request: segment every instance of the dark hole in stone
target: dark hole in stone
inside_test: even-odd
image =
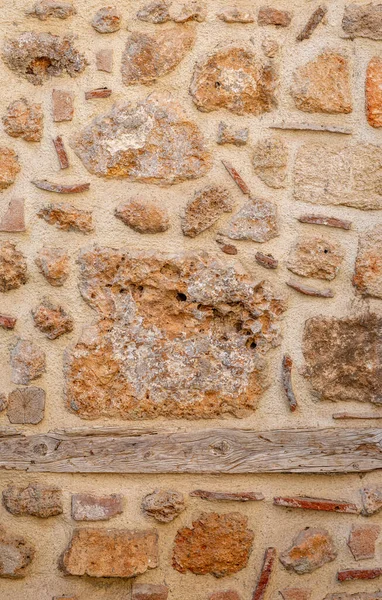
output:
[[[178,292],[177,295],[177,299],[182,302],[187,300],[187,296],[183,293]]]
[[[218,88],[221,86],[221,83],[217,81],[215,83],[215,87]]]
[[[328,249],[324,249],[324,253],[327,254],[328,253]]]

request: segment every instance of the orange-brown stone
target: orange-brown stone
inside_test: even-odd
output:
[[[336,558],[337,554],[331,537],[325,529],[313,528],[308,527],[302,530],[294,540],[291,547],[286,551],[280,555],[280,561],[286,569],[299,574],[310,573],[321,567],[325,564],[332,561]]]
[[[382,59],[379,57],[375,57],[370,60],[367,68],[366,77],[366,110],[368,123],[373,127],[377,128],[382,127]]]

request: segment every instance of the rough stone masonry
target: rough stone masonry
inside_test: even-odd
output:
[[[124,0],[108,4],[98,0],[15,0],[0,7],[0,339],[0,600],[376,600],[382,598],[382,480],[382,2],[365,0]]]

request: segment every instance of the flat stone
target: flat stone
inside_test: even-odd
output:
[[[184,235],[191,237],[195,237],[213,225],[219,218],[222,214],[232,212],[233,206],[232,198],[227,190],[220,187],[210,186],[195,193],[194,198],[187,202],[184,214],[182,218],[182,230]]]
[[[0,526],[0,577],[5,578],[23,578],[27,573],[27,568],[33,560],[35,552],[34,548],[25,538],[7,533],[4,527]]]
[[[6,292],[10,290],[19,288],[19,287],[27,282],[27,264],[24,255],[16,249],[16,245],[7,241],[0,244],[0,292]]]
[[[45,399],[46,395],[44,390],[40,388],[31,386],[33,387],[21,388],[15,389],[9,394],[8,401],[7,415],[9,420],[12,424],[38,424],[44,418],[45,404]]]
[[[134,577],[158,566],[158,534],[153,530],[146,530],[138,531],[123,529],[111,529],[81,528],[73,531],[71,540],[62,557],[60,565],[65,574],[69,575],[97,577],[112,577],[127,578]]]
[[[94,174],[108,178],[125,178],[129,180],[168,185],[204,176],[210,168],[211,160],[199,128],[187,118],[183,110],[171,97],[154,94],[134,108],[127,101],[113,107],[110,113],[96,118],[71,141],[71,146],[89,171]]]
[[[92,26],[97,32],[102,33],[112,33],[117,31],[121,28],[122,16],[118,9],[114,6],[107,6],[99,9],[95,14],[92,20]]]
[[[41,141],[43,133],[43,113],[41,104],[29,104],[28,99],[22,98],[13,102],[8,106],[6,114],[2,119],[4,127],[6,133],[12,137],[20,137],[28,141],[36,142]]]
[[[6,189],[15,182],[17,176],[21,169],[19,162],[18,157],[14,150],[4,147],[0,147],[0,191]]]
[[[329,204],[349,206],[363,210],[382,209],[382,159],[381,146],[369,144],[350,145],[315,144],[302,145],[297,152],[294,169],[294,198],[301,201],[325,205]]]
[[[382,127],[382,59],[378,57],[373,57],[369,62],[367,67],[365,88],[366,96],[366,113],[368,122],[372,127],[377,128]]]
[[[346,35],[351,38],[360,37],[364,37],[376,40],[382,40],[382,4],[372,3],[367,4],[350,4],[345,6],[345,8],[342,23],[342,27]]]
[[[358,316],[339,319],[332,317],[315,317],[306,321],[303,337],[303,352],[306,363],[305,376],[309,379],[316,396],[323,400],[351,400],[363,402],[382,403],[382,373],[380,361],[382,326],[382,319],[371,313]]]
[[[190,0],[185,3],[180,5],[176,5],[170,9],[170,14],[173,21],[179,23],[184,23],[190,21],[194,21],[201,22],[205,21],[206,17],[206,10],[205,3],[198,0]]]
[[[136,16],[139,20],[156,24],[160,24],[171,20],[169,9],[170,3],[165,0],[157,2],[153,2],[144,6],[138,11]]]
[[[113,72],[113,49],[105,49],[107,48],[99,50],[96,54],[96,66],[97,70],[109,73]]]
[[[69,257],[67,253],[64,249],[52,247],[43,247],[38,253],[36,257],[35,262],[40,272],[51,285],[55,287],[62,286],[68,278],[70,273],[70,266]]]
[[[298,69],[294,75],[294,80],[291,91],[296,107],[304,112],[336,114],[352,112],[352,101],[350,75],[348,60],[340,54],[332,52],[324,52],[316,58]]]
[[[264,6],[260,7],[258,15],[258,25],[262,26],[266,26],[271,25],[281,27],[288,27],[290,24],[292,19],[292,15],[290,12],[273,8],[273,7]]]
[[[45,298],[32,312],[34,324],[41,332],[45,334],[47,338],[53,340],[73,330],[74,322],[71,316],[66,312],[62,306],[55,305]]]
[[[166,585],[158,584],[146,584],[134,583],[132,586],[132,600],[167,600],[169,590]]]
[[[370,516],[382,510],[382,488],[377,486],[369,487],[371,486],[361,489],[361,496],[363,507],[362,513],[366,516]]]
[[[332,241],[321,236],[304,236],[299,239],[296,244],[291,250],[288,257],[286,265],[290,271],[300,276],[309,277],[326,280],[333,280],[337,274],[344,257],[344,252],[340,244]]]
[[[258,115],[269,112],[276,107],[275,89],[277,76],[272,66],[264,63],[256,57],[254,53],[244,48],[238,47],[230,47],[218,51],[210,55],[203,61],[196,65],[194,71],[190,89],[191,96],[198,109],[204,112],[209,112],[223,108],[236,114],[241,115],[247,114]]]
[[[340,593],[330,594],[325,596],[324,600],[380,600],[382,597],[382,591],[377,591],[375,592],[360,592],[352,594],[344,593]]]
[[[123,513],[123,496],[119,494],[113,494],[105,496],[98,496],[91,494],[80,493],[78,494],[73,494],[71,500],[71,514],[73,519],[77,521],[104,521]]]
[[[125,85],[146,84],[150,84],[156,81],[160,77],[170,72],[177,67],[193,46],[195,41],[195,33],[193,28],[175,26],[158,32],[146,33],[134,32],[128,37],[122,59],[122,80]]]
[[[240,596],[239,595],[236,591],[232,590],[226,590],[228,591],[223,591],[215,592],[209,595],[208,600],[240,600]]]
[[[276,189],[285,187],[286,183],[285,181],[287,172],[288,160],[288,148],[282,139],[273,135],[272,137],[261,139],[253,146],[252,162],[256,175],[268,186]]]
[[[60,489],[55,487],[50,487],[37,483],[31,483],[26,487],[10,485],[3,491],[3,503],[7,511],[16,516],[33,516],[42,518],[46,518],[58,515],[63,513],[62,493]]]
[[[325,564],[334,560],[337,555],[332,538],[325,529],[307,527],[298,534],[294,539],[290,548],[279,556],[280,561],[287,570],[293,571],[298,574],[311,573]]]
[[[217,13],[217,17],[221,20],[228,23],[242,23],[244,24],[249,23],[253,23],[255,20],[254,14],[248,11],[242,10],[235,6],[230,6],[223,9]]]
[[[52,92],[52,100],[53,122],[59,122],[70,121],[73,119],[74,111],[74,93],[63,90],[54,89]]]
[[[48,20],[50,18],[66,19],[76,14],[77,12],[72,3],[73,2],[62,0],[40,0],[33,6],[32,10],[27,11],[27,14],[37,17],[39,20],[44,21]]]
[[[84,210],[78,209],[74,206],[68,203],[59,203],[51,204],[39,210],[37,214],[38,217],[44,219],[48,224],[53,225],[58,229],[65,231],[73,231],[87,234],[93,232],[94,228],[92,216],[92,212]]]
[[[246,567],[251,553],[254,536],[253,531],[247,528],[248,518],[238,513],[228,513],[224,514],[212,513],[203,513],[198,520],[193,521],[192,527],[185,527],[179,530],[174,541],[173,568],[182,573],[190,572],[200,575],[211,574],[217,577],[224,577],[238,572]]]
[[[360,295],[366,297],[382,298],[382,225],[378,225],[373,228],[360,235],[353,279],[353,284]]]
[[[48,33],[25,32],[13,39],[7,39],[3,45],[2,58],[8,68],[35,85],[41,85],[52,76],[62,76],[65,72],[71,77],[75,77],[84,71],[88,63],[84,56],[74,47],[70,37],[62,37]]]
[[[368,524],[364,525],[353,525],[347,542],[350,550],[355,560],[360,560],[371,559],[375,557],[375,546],[381,530],[380,526],[376,524]]]
[[[165,523],[171,522],[183,512],[186,507],[183,494],[179,492],[170,490],[160,490],[158,489],[144,497],[142,501],[141,507],[143,511],[147,516],[154,517],[157,521]]]
[[[16,384],[28,385],[30,381],[40,377],[45,371],[45,354],[39,347],[28,340],[19,338],[11,352],[12,382]]]
[[[122,220],[124,224],[128,226],[132,229],[142,234],[153,234],[163,232],[169,229],[170,225],[168,211],[164,208],[160,207],[157,203],[137,197],[119,205],[115,211],[115,216]]]
[[[235,129],[220,121],[218,131],[217,143],[221,145],[228,144],[232,144],[236,146],[242,146],[246,144],[248,140],[249,128]]]
[[[283,599],[284,600],[309,600],[311,596],[312,591],[310,589],[304,588],[286,588],[282,590],[281,589],[280,593]]]
[[[275,204],[267,200],[255,198],[251,198],[243,206],[238,213],[235,214],[228,223],[222,234],[232,239],[241,240],[252,240],[258,242],[265,242],[279,235],[277,208]]]
[[[0,222],[0,232],[22,232],[26,230],[25,223],[24,200],[19,198],[14,198],[10,200],[10,201],[7,209],[2,218]]]
[[[226,413],[242,415],[255,407],[258,397],[267,386],[265,353],[279,343],[278,319],[285,308],[283,301],[266,282],[260,283],[243,274],[214,254],[192,252],[176,254],[132,252],[95,247],[82,252],[80,259],[80,290],[83,297],[98,313],[99,321],[89,328],[66,356],[66,398],[68,407],[81,417],[116,416],[133,419],[163,416],[190,418],[209,418]]]

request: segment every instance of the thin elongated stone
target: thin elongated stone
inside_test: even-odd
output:
[[[297,37],[297,41],[302,41],[309,38],[320,23],[321,23],[327,12],[327,6],[319,6],[312,14],[306,24]]]
[[[278,266],[278,260],[274,258],[271,254],[265,254],[261,252],[256,252],[255,257],[256,262],[265,268],[270,269],[276,269]]]
[[[252,600],[263,600],[266,594],[274,568],[277,554],[276,549],[272,547],[268,547],[266,551],[264,557],[262,568],[260,574],[257,584],[252,596]]]
[[[225,160],[222,160],[222,162],[227,171],[244,195],[250,195],[250,190],[249,188],[241,176],[233,165],[229,162]]]
[[[321,225],[348,230],[352,229],[352,222],[347,220],[321,215],[309,214],[305,214],[298,217],[299,222],[310,224]]]
[[[195,490],[188,494],[192,497],[197,497],[205,500],[212,501],[236,501],[240,502],[255,501],[259,501],[264,500],[264,495],[259,492],[220,492],[201,490]]]
[[[53,141],[56,150],[57,156],[59,163],[60,169],[67,169],[69,166],[69,161],[68,156],[65,149],[63,141],[62,136],[57,136]]]
[[[285,283],[293,289],[304,295],[316,297],[327,298],[333,298],[334,294],[333,290],[329,288],[323,289],[319,289],[311,287],[293,280],[290,280]]]
[[[342,570],[337,572],[337,580],[341,582],[347,581],[358,580],[368,580],[375,579],[382,576],[382,568],[373,568],[369,569],[352,569]]]
[[[47,181],[48,180],[36,180],[32,182],[37,188],[51,192],[62,194],[78,193],[82,193],[90,189],[90,183],[63,184],[59,184]]]
[[[293,508],[298,508],[308,510],[312,510],[353,514],[360,514],[361,508],[355,504],[350,502],[316,498],[294,496],[290,497],[275,497],[273,501],[275,505]]]
[[[289,405],[290,411],[293,412],[297,409],[297,401],[293,390],[291,374],[293,363],[292,358],[287,354],[283,356],[282,365],[282,380],[284,389]]]

